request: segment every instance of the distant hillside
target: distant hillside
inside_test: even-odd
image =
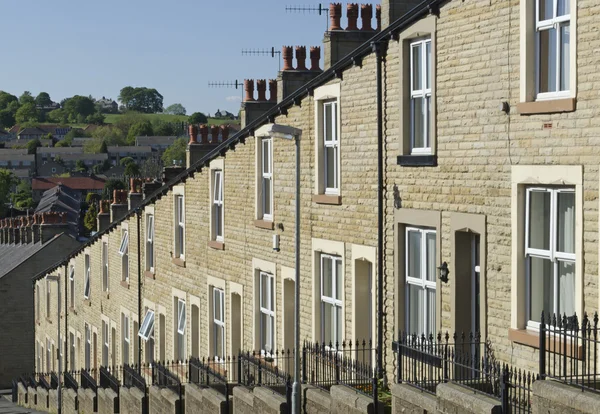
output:
[[[158,120],[168,122],[187,122],[189,116],[185,115],[180,115],[158,114],[141,114],[145,117],[151,121]],[[238,120],[208,118],[209,123],[210,125],[233,124],[239,124]],[[105,123],[110,124],[116,123],[124,115],[120,114],[107,114],[105,119]]]

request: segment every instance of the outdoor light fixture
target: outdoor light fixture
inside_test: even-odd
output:
[[[443,262],[441,266],[437,268],[439,271],[439,279],[443,282],[447,284],[449,279],[448,278],[449,273],[447,262]]]

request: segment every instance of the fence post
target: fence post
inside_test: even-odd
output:
[[[240,351],[238,355],[238,364],[237,368],[238,376],[238,384],[241,385],[242,383],[242,379],[241,381],[242,375],[242,351]]]
[[[506,414],[510,413],[509,400],[509,375],[508,366],[504,365],[501,375],[501,394],[502,414]]]
[[[338,358],[338,353],[339,345],[336,350],[334,352],[334,358],[335,374],[335,378],[336,384],[339,384],[340,382],[340,368]]]
[[[302,383],[306,383],[307,382],[306,369],[306,343],[303,344],[302,353]],[[295,352],[298,352],[298,350],[295,350]]]
[[[546,373],[545,374],[546,360],[546,327],[544,315],[544,312],[542,312],[541,317],[539,333],[539,375],[541,379],[545,379]]]
[[[258,358],[258,385],[261,385],[262,383],[262,369],[261,358]]]
[[[373,376],[372,380],[373,396],[374,409],[374,413],[378,413],[379,412],[378,407],[378,388],[377,377]]]

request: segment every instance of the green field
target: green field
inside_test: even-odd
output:
[[[187,122],[189,116],[183,115],[157,114],[142,114],[141,116],[145,117],[151,121],[158,120],[168,122]],[[240,122],[236,120],[217,119],[209,118],[208,120],[210,125],[233,124],[237,124]],[[112,124],[117,122],[124,116],[121,114],[106,114],[105,123]]]

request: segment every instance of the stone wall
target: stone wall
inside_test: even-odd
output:
[[[74,414],[79,412],[78,407],[78,396],[76,392],[71,389],[63,389],[62,393],[63,403],[63,414]]]
[[[98,406],[96,393],[89,389],[78,388],[78,393],[77,399],[78,403],[78,411],[81,413],[93,413],[98,412],[97,410]]]
[[[137,388],[129,388],[121,387],[119,394],[120,410],[120,414],[138,414],[143,412],[143,406],[149,402],[145,398],[144,393]]]
[[[552,381],[535,381],[532,386],[533,395],[532,400],[532,414],[579,414],[584,413],[589,414],[598,413],[600,405],[600,395],[589,392],[583,392],[578,388],[559,383]]]
[[[233,412],[237,414],[257,414],[261,413],[274,414],[286,413],[288,410],[286,399],[280,395],[275,393],[269,389],[264,387],[257,387],[251,389],[241,386],[233,388],[233,399],[234,401]]]
[[[180,404],[179,395],[169,389],[153,386],[149,388],[149,413],[152,414],[180,414],[179,408]]]
[[[115,413],[119,413],[119,395],[115,393],[112,389],[108,388],[106,389],[98,388],[98,412],[110,414]]]
[[[226,398],[218,392],[210,388],[204,388],[200,387],[195,384],[185,384],[185,414],[201,414],[205,413],[228,414],[230,411]],[[233,406],[232,401],[231,404]]]
[[[331,399],[329,393],[318,388],[308,385],[302,385],[302,393],[303,409],[306,414],[327,414],[331,412]]]

